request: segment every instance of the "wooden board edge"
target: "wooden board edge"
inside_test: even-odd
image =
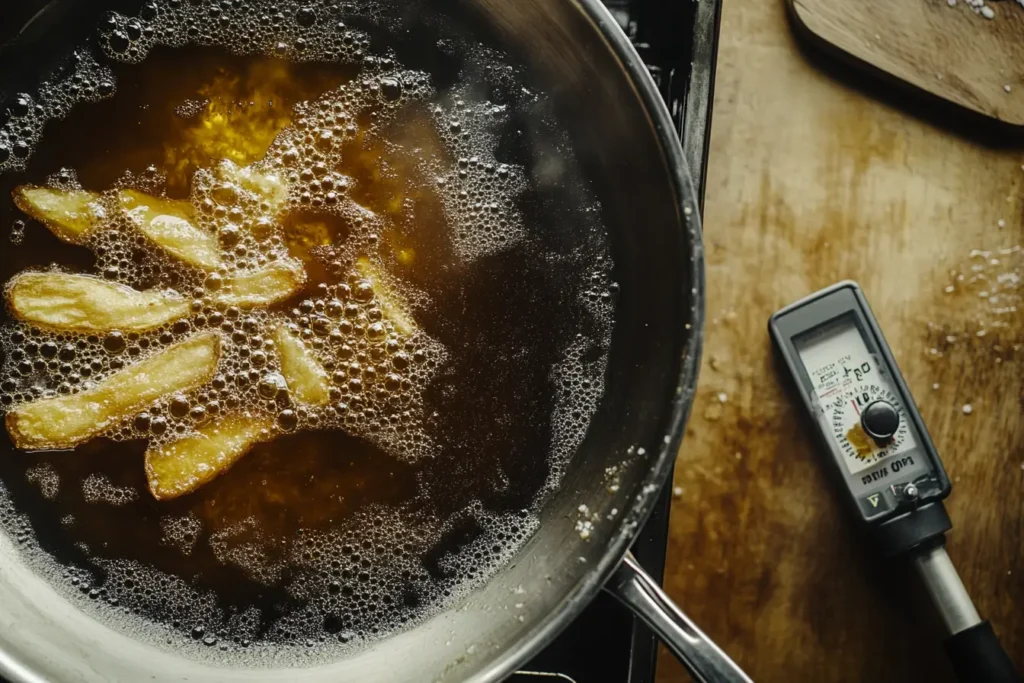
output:
[[[943,103],[962,111],[983,119],[1018,134],[1024,134],[1024,117],[1020,120],[1010,120],[998,117],[989,112],[973,106],[967,103],[950,99],[897,76],[846,50],[826,39],[814,30],[800,11],[801,0],[785,0],[788,15],[798,34],[823,52],[841,60],[882,81],[905,89],[922,98]]]

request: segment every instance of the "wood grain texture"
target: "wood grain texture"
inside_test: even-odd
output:
[[[824,75],[797,50],[781,4],[759,0],[729,0],[724,4],[705,214],[708,273],[708,326],[700,389],[674,475],[683,495],[674,500],[665,584],[672,597],[760,683],[951,681],[931,609],[904,568],[882,562],[854,533],[813,450],[808,430],[773,361],[766,325],[772,311],[845,277],[860,281],[872,305],[955,485],[947,506],[955,524],[948,549],[981,613],[991,619],[1013,659],[1024,670],[1024,304],[1021,300],[1024,271],[1022,202],[1024,150],[992,150],[929,125]],[[681,667],[664,651],[659,661],[659,683],[688,681]]]
[[[818,40],[902,81],[973,111],[1016,126],[1024,126],[1024,9],[1011,0],[988,3],[996,18],[988,20],[973,12],[963,0],[950,7],[946,0],[787,0],[796,23]]]

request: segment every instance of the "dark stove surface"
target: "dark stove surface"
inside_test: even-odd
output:
[[[603,0],[646,64],[666,102],[680,138],[702,208],[720,8],[720,0]],[[601,593],[580,617],[522,671],[508,679],[508,683],[649,683],[654,682],[658,641],[649,629],[607,593]],[[660,583],[664,572],[671,490],[671,481],[661,493],[655,509],[632,548],[633,553],[651,576]]]

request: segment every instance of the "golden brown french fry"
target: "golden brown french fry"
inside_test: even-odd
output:
[[[156,197],[133,190],[120,190],[119,197],[121,205],[138,228],[149,240],[183,262],[205,270],[214,270],[223,264],[217,238],[194,225],[194,211],[190,202]]]
[[[33,218],[41,222],[55,235],[64,241],[79,244],[95,229],[100,225],[106,216],[106,212],[97,194],[82,190],[73,190],[69,191],[28,185],[17,187],[13,192],[13,199],[18,208]]]
[[[281,365],[282,374],[292,395],[301,402],[318,405],[326,404],[330,399],[329,392],[330,382],[326,372],[301,341],[293,336],[283,324],[274,329],[274,342]]]
[[[51,272],[47,273],[25,272],[13,278],[7,291],[8,305],[14,317],[38,326],[82,333],[104,332],[114,330],[141,332],[155,328],[189,314],[189,302],[173,291],[139,291],[120,284],[109,282],[92,276]]]
[[[361,277],[368,281],[372,287],[376,298],[385,317],[391,322],[398,333],[405,335],[413,335],[418,329],[416,322],[409,312],[409,307],[400,294],[389,286],[381,271],[367,258],[359,258],[356,263],[356,268]]]
[[[19,407],[6,414],[6,426],[17,448],[28,450],[50,450],[71,448],[99,434],[113,424],[129,417],[137,410],[168,393],[193,389],[207,382],[215,373],[220,354],[220,337],[209,333],[195,336],[114,374],[88,389],[75,394],[40,400]]]
[[[247,414],[232,414],[208,424],[198,430],[196,434],[183,438],[161,447],[150,447],[145,454],[145,466],[149,490],[158,501],[172,499],[196,490],[225,472],[256,444],[272,436],[273,422],[267,417],[254,417]]]
[[[291,259],[281,259],[255,271],[235,275],[226,279],[216,298],[223,304],[247,307],[271,305],[286,299],[301,289],[306,280],[305,270],[299,263]]]

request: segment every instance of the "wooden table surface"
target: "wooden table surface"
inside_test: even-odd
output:
[[[705,211],[708,275],[708,326],[700,389],[677,465],[674,483],[683,490],[673,503],[665,583],[668,592],[757,681],[870,682],[950,681],[933,612],[905,568],[879,560],[841,511],[800,416],[772,359],[765,323],[774,310],[837,280],[855,278],[865,290],[955,485],[947,506],[954,521],[947,548],[980,612],[991,620],[1018,667],[1024,670],[1024,289],[1023,147],[987,147],[969,126],[959,134],[916,115],[885,91],[848,85],[858,79],[818,65],[825,59],[797,48],[781,0],[726,0],[723,10]],[[663,651],[659,664],[659,683],[688,681],[682,667]]]

